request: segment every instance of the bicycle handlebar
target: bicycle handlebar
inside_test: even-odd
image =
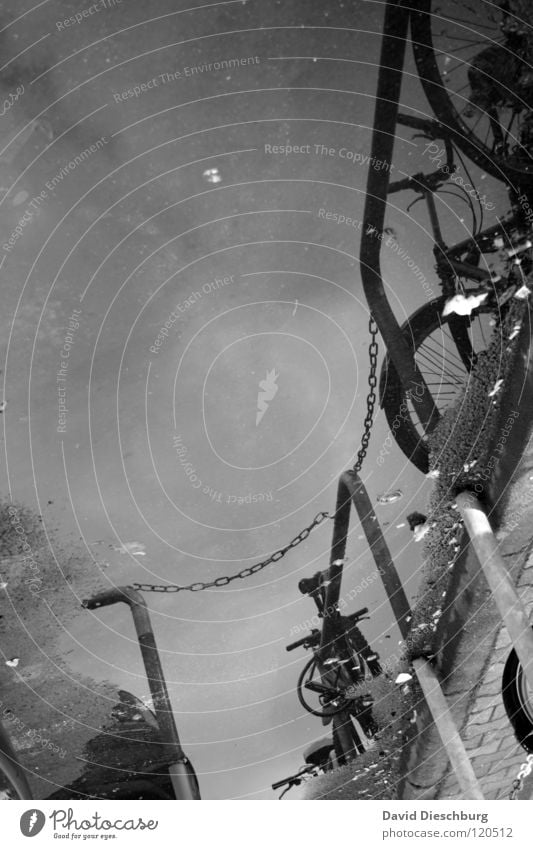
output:
[[[320,639],[320,631],[317,629],[313,629],[310,634],[307,635],[303,638],[287,646],[286,647],[286,651],[291,651],[301,646],[309,647],[310,646],[318,643]]]
[[[369,610],[367,607],[365,607],[361,609],[352,614],[350,614],[345,618],[355,619],[359,619],[368,614]]]
[[[286,651],[289,652],[301,646],[308,648],[312,646],[317,645],[320,641],[320,631],[317,629],[312,629],[311,633],[299,640],[286,646]],[[354,621],[354,624],[361,619],[364,618],[369,611],[367,607],[365,607],[344,618]]]
[[[273,790],[276,790],[287,784],[291,786],[298,786],[302,781],[305,775],[310,773],[314,770],[314,766],[308,765],[299,772],[299,773],[277,782],[271,785]]]
[[[272,783],[272,790],[276,790],[279,789],[286,784],[295,785],[301,783],[301,779],[296,778],[292,776],[288,778],[278,782]]]
[[[402,113],[398,113],[397,120],[398,124],[422,131],[426,135],[432,138],[445,140],[452,135],[451,130],[441,123],[432,119],[420,118]]]

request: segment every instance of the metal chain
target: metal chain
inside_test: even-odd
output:
[[[509,799],[514,800],[522,789],[523,781],[533,770],[533,754],[529,754],[525,762],[521,765],[517,776],[513,783],[509,798]]]
[[[185,586],[169,584],[163,585],[143,583],[136,583],[132,585],[134,589],[146,592],[174,593],[182,591],[188,591],[195,592],[218,587],[226,586],[237,578],[246,578],[260,571],[269,565],[282,559],[288,551],[296,547],[307,538],[312,530],[326,518],[330,517],[328,512],[322,512],[317,515],[309,526],[305,528],[292,540],[284,547],[276,551],[265,560],[246,568],[231,576],[221,576],[210,582],[196,582]],[[373,421],[376,401],[378,345],[377,341],[378,327],[371,314],[368,327],[371,338],[371,342],[368,350],[370,362],[370,370],[368,380],[369,390],[366,401],[367,409],[361,443],[353,469],[356,473],[360,471],[367,452]]]
[[[195,592],[211,588],[226,586],[232,581],[238,578],[246,578],[260,571],[272,563],[280,561],[288,551],[296,547],[306,539],[314,528],[320,524],[323,520],[330,517],[328,512],[319,512],[309,526],[305,528],[292,540],[284,547],[276,551],[265,560],[245,568],[232,576],[221,576],[210,582],[198,582],[183,586],[170,584],[162,585],[142,583],[136,583],[132,585],[134,589],[146,592],[158,592],[173,593],[186,590]]]
[[[370,362],[370,368],[368,380],[369,390],[366,401],[367,405],[367,409],[366,416],[364,420],[364,430],[361,440],[361,446],[357,454],[357,460],[353,467],[353,471],[357,473],[360,471],[367,452],[373,422],[376,399],[377,373],[377,364],[378,346],[377,341],[378,327],[372,315],[370,315],[368,328],[371,338],[371,342],[368,350]]]

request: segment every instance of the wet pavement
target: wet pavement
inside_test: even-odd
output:
[[[96,614],[80,610],[81,598],[110,584],[204,582],[239,571],[284,545],[321,510],[333,512],[337,476],[353,462],[364,420],[368,357],[368,318],[357,261],[365,186],[369,162],[381,19],[378,4],[299,2],[156,3],[108,2],[77,21],[74,3],[4,3],[0,30],[5,61],[0,77],[4,97],[23,89],[2,117],[1,190],[2,361],[5,380],[3,495],[40,514],[64,575],[69,558],[80,558],[72,581],[50,583],[43,593],[57,616],[42,663],[61,657],[60,677],[70,686],[45,689],[30,711],[36,728],[72,713],[89,681],[107,682],[147,699],[149,694],[128,610],[111,607]],[[287,655],[283,647],[305,631],[315,610],[297,591],[298,580],[326,566],[332,525],[325,522],[297,549],[255,577],[205,592],[147,596],[182,742],[199,775],[203,798],[273,798],[270,783],[300,767],[302,749],[321,734],[319,721],[301,712],[294,687],[305,656]],[[371,453],[362,473],[372,497],[401,488],[402,499],[376,506],[408,592],[415,592],[419,563],[404,516],[424,503],[427,483],[394,447],[383,468]],[[368,605],[373,614],[364,634],[385,659],[399,653],[399,636],[360,529],[353,522],[344,590],[349,610]],[[393,308],[401,322],[428,296],[394,252],[382,258]],[[33,643],[1,680],[8,687],[35,658],[35,635],[51,615],[39,598],[19,599],[12,609]],[[430,243],[402,206],[390,212],[395,238],[432,275]],[[65,745],[74,759],[100,721],[100,710],[87,703]],[[409,169],[417,154],[416,142],[404,142],[395,169]],[[381,415],[371,437],[377,454],[388,432]],[[408,77],[404,98],[420,103],[418,83]]]

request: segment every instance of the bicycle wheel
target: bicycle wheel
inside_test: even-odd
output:
[[[530,20],[524,21],[502,9],[503,5],[489,0],[440,0],[438,6],[429,0],[412,0],[411,29],[414,55],[418,73],[427,98],[438,120],[453,132],[456,145],[474,162],[493,176],[516,187],[532,181],[533,174],[533,28]]]
[[[502,678],[502,697],[506,711],[519,743],[529,752],[533,752],[533,692],[527,683],[523,670],[514,648],[510,653],[506,662]]]
[[[353,701],[358,686],[354,681],[350,686],[337,687],[324,682],[320,671],[319,671],[317,658],[313,657],[306,664],[299,677],[297,685],[298,699],[307,712],[319,717],[331,717],[343,711],[349,709]]]
[[[440,414],[455,401],[465,385],[477,354],[486,348],[490,334],[489,322],[491,311],[490,307],[481,307],[470,316],[442,316],[442,311],[447,298],[443,297],[426,304],[411,316],[401,329],[405,339],[413,351],[418,367],[433,397]],[[380,377],[380,402],[395,440],[406,457],[424,474],[429,471],[429,456],[425,432],[416,410],[416,404],[406,392],[389,355],[384,360]]]

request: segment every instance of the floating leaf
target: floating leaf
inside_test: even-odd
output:
[[[381,504],[386,504],[393,503],[397,501],[403,497],[403,493],[400,489],[383,493],[377,497],[377,502]]]

